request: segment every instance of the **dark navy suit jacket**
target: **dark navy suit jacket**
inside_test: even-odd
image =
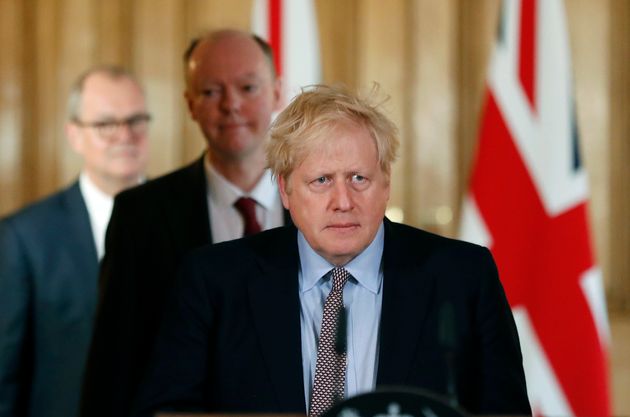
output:
[[[258,235],[197,250],[185,262],[172,305],[160,334],[155,357],[137,403],[139,416],[148,416],[158,410],[229,412],[305,413],[300,332],[300,304],[298,290],[298,270],[297,229],[284,226]],[[398,386],[417,387],[446,395],[448,383],[447,351],[454,355],[454,375],[457,397],[464,408],[475,414],[530,414],[517,331],[490,252],[479,246],[449,239],[385,220],[383,271],[384,276],[377,377],[377,386]],[[448,341],[444,342],[444,308],[448,310]]]
[[[21,210],[0,222],[0,416],[26,416],[73,417],[77,415],[81,382],[92,329],[92,324],[97,295],[98,259],[86,207],[77,182],[67,189]]]
[[[117,195],[106,237],[106,252],[102,264],[100,280],[101,298],[95,325],[94,336],[89,355],[82,397],[81,417],[125,417],[129,415],[153,348],[158,327],[181,260],[190,250],[213,242],[210,227],[205,170],[202,157],[190,165]],[[286,214],[285,222],[290,220]]]

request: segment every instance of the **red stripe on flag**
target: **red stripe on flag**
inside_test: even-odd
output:
[[[278,76],[282,75],[282,30],[282,20],[283,16],[282,3],[283,0],[269,0],[268,16],[269,20],[269,42],[274,52],[274,63]]]
[[[536,35],[537,31],[536,24],[537,0],[521,0],[520,28],[520,34],[519,77],[525,93],[530,102],[532,109],[536,110],[535,97],[535,80],[536,56],[535,52],[536,44]]]
[[[586,203],[582,203],[555,216],[548,215],[529,172],[516,146],[494,97],[490,91],[481,128],[479,148],[472,179],[472,194],[481,215],[492,237],[492,249],[509,302],[513,307],[522,306],[526,308],[543,349],[575,415],[610,415],[607,355],[605,347],[601,345],[595,322],[580,284],[581,276],[594,265],[587,225]]]

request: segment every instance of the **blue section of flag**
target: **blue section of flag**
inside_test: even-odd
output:
[[[496,35],[497,41],[501,48],[505,46],[506,37],[507,17],[506,12],[507,14],[507,9],[505,6],[504,2],[501,2],[499,14],[500,17]]]
[[[573,162],[572,167],[574,171],[580,170],[582,166],[582,162],[580,150],[579,145],[579,130],[577,125],[577,121],[575,103],[575,99],[572,97],[570,121],[571,125],[571,136],[572,158]]]

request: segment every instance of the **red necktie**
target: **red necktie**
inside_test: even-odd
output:
[[[335,348],[340,316],[343,312],[343,289],[350,274],[343,268],[337,267],[332,270],[332,288],[324,304],[323,314],[318,347],[315,375],[309,413],[309,417],[319,417],[338,401],[344,398],[346,369],[346,350],[340,352]]]
[[[246,197],[241,197],[233,204],[242,216],[244,221],[244,236],[248,236],[259,232],[262,230],[260,225],[257,220],[256,215],[256,202],[254,199]]]

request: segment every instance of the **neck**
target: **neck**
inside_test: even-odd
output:
[[[251,192],[260,180],[266,167],[266,163],[264,155],[257,155],[247,158],[237,160],[225,161],[209,153],[209,160],[214,169],[218,172],[231,183],[240,189],[245,192]]]
[[[140,177],[136,176],[122,179],[118,178],[103,178],[93,175],[88,172],[87,174],[89,178],[94,184],[97,188],[108,195],[113,197],[117,194],[126,189],[139,184],[140,182]]]

